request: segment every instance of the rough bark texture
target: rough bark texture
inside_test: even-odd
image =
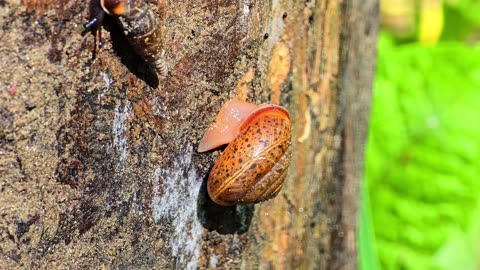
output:
[[[81,35],[83,25],[89,18],[89,5],[86,1],[34,0],[2,0],[0,7],[0,269],[53,269],[193,269],[197,268],[292,269],[356,269],[356,237],[359,184],[362,177],[364,147],[369,113],[370,91],[374,68],[377,27],[377,1],[334,0],[326,1],[193,0],[181,1],[161,0],[149,2],[160,17],[169,75],[162,80],[136,54],[118,28],[115,18],[107,17],[104,22],[104,47],[97,48],[94,34]],[[293,154],[289,173],[284,188],[276,198],[255,206],[221,207],[211,203],[206,193],[205,180],[220,151],[198,154],[196,148],[199,140],[223,103],[230,98],[244,99],[257,103],[280,103],[289,110],[292,118]]]

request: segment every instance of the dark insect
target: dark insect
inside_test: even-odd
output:
[[[163,57],[164,55],[159,16],[144,0],[91,0],[91,20],[85,25],[86,29],[92,29],[101,25],[103,21],[105,14],[116,17],[115,18],[127,39],[137,53],[147,61],[157,72],[160,76],[165,77],[169,73]],[[102,45],[101,28],[99,31],[99,44]]]

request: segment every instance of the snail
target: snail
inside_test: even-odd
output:
[[[159,76],[166,77],[168,70],[163,57],[165,52],[163,48],[159,16],[144,0],[91,0],[91,15],[92,19],[85,25],[87,30],[102,24],[105,14],[115,16],[119,26],[137,54],[138,54],[158,72]],[[101,43],[101,29],[99,32],[100,45]]]
[[[207,188],[210,198],[216,203],[224,206],[257,203],[273,198],[279,193],[287,174],[291,155],[291,134],[289,112],[281,106],[268,104],[261,106],[238,100],[230,100],[222,107],[214,122],[208,129],[199,143],[198,152],[205,152],[225,144],[229,143],[213,167],[208,177]]]

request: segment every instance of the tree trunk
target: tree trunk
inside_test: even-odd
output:
[[[34,0],[2,0],[0,6],[0,269],[184,269],[207,268],[232,269],[355,269],[357,265],[356,237],[360,182],[363,168],[363,152],[368,122],[371,84],[374,72],[378,9],[376,0],[276,1],[241,0],[237,1],[175,1],[167,0],[149,1],[150,8],[160,19],[168,75],[164,79],[152,70],[124,36],[116,17],[107,16],[103,22],[104,47],[98,48],[95,34],[82,35],[83,24],[88,21],[90,8],[86,1]],[[206,192],[206,178],[221,150],[204,153],[196,152],[199,140],[223,103],[234,97],[257,103],[279,103],[289,110],[292,121],[292,163],[283,189],[277,197],[257,205],[222,207],[211,202]]]

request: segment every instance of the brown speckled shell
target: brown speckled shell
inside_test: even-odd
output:
[[[104,0],[104,5],[108,12],[117,15],[117,19],[120,26],[129,42],[137,53],[146,60],[146,62],[152,66],[160,76],[164,77],[168,74],[168,69],[165,63],[162,36],[160,25],[160,19],[153,5],[149,4],[144,0]],[[123,13],[119,14],[110,9],[114,9],[121,1],[124,5]]]
[[[119,21],[122,28],[126,34],[127,38],[138,54],[139,54],[162,76],[166,76],[168,71],[163,56],[163,44],[158,14],[151,9],[144,1],[136,1],[136,8],[131,9],[129,13],[119,17]]]
[[[278,194],[286,177],[291,155],[291,126],[288,112],[282,107],[275,105],[266,105],[252,113],[240,128],[240,132],[237,138],[229,144],[221,155],[210,173],[207,186],[210,198],[216,203],[221,205],[248,204],[261,202],[274,197]]]

